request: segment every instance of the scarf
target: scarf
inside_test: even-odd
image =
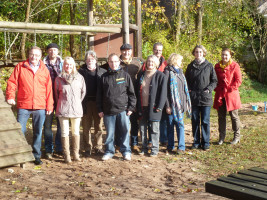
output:
[[[223,66],[223,61],[220,61],[219,66],[220,64],[220,68],[224,70],[224,69],[232,63],[232,59],[231,59],[224,65]]]
[[[75,78],[78,72],[73,73],[75,74],[71,73],[70,74],[64,73],[62,73],[61,76],[68,84],[71,84]]]
[[[182,111],[181,106],[181,101],[178,88],[179,87],[177,81],[175,73],[172,71],[170,71],[170,83],[171,101],[172,114],[173,116],[175,121],[177,122],[181,122],[183,119]],[[186,105],[186,109],[188,113],[188,116],[192,117],[191,116],[191,102],[187,84],[184,74],[182,72],[182,76],[184,80],[184,84],[186,96],[187,98]],[[177,70],[173,67],[175,70],[175,71]]]
[[[205,58],[203,57],[201,60],[195,59],[193,65],[197,66],[198,67],[203,63],[205,62]]]

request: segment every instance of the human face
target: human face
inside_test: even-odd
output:
[[[41,58],[41,51],[37,49],[32,49],[29,53],[29,60],[31,63],[32,64],[35,66],[37,66]]]
[[[178,66],[176,67],[181,67],[182,65],[182,59],[177,59],[177,64]]]
[[[93,70],[96,69],[96,60],[92,55],[88,55],[86,60],[86,64],[89,70]]]
[[[64,70],[67,74],[71,74],[73,70],[74,66],[74,63],[69,60],[65,60],[64,63],[64,67],[63,65]]]
[[[196,48],[194,52],[195,59],[200,60],[202,60],[204,56],[204,53],[202,49],[200,48]]]
[[[126,50],[121,50],[121,55],[123,60],[129,60],[132,56],[132,49],[124,49]]]
[[[49,59],[52,60],[56,58],[57,58],[59,52],[57,48],[50,48],[46,51],[48,52]]]
[[[152,70],[156,68],[153,58],[149,57],[151,58],[148,58],[146,64],[147,70]]]
[[[109,66],[112,70],[116,70],[119,69],[120,63],[119,57],[115,55],[111,57],[110,57],[108,62]]]
[[[223,51],[221,55],[223,63],[224,64],[228,63],[230,61],[231,57],[231,55],[229,51]]]
[[[159,58],[162,56],[163,46],[156,46],[153,50],[153,54]]]

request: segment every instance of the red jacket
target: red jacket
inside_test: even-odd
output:
[[[11,99],[15,100],[16,90],[18,90],[17,97],[17,107],[23,109],[45,109],[48,111],[53,111],[53,98],[52,83],[49,72],[45,64],[40,60],[40,64],[39,68],[35,74],[30,67],[29,60],[18,63],[16,66],[7,83],[6,94],[6,98],[7,100]]]
[[[225,98],[227,111],[230,111],[235,110],[241,108],[241,102],[239,93],[238,88],[241,85],[242,81],[242,77],[240,69],[240,67],[237,62],[231,61],[233,62],[223,70],[218,62],[215,66],[215,69],[218,81],[217,87],[215,89],[215,94],[214,103],[213,107],[218,110],[219,108],[222,104],[222,99]]]

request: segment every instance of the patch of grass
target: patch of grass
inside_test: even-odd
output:
[[[195,159],[203,163],[203,173],[216,177],[229,174],[234,173],[240,170],[249,168],[257,166],[267,167],[267,155],[265,149],[266,149],[267,131],[267,127],[263,125],[256,127],[252,127],[242,131],[241,143],[234,145],[229,144],[233,137],[233,133],[228,133],[224,144],[219,146],[220,145],[212,145],[210,151],[205,151],[199,150],[194,152],[190,157]],[[213,140],[210,144],[216,144],[218,140]]]

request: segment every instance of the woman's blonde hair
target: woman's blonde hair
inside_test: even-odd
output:
[[[153,58],[152,59],[156,68],[159,66],[160,62],[158,58],[154,55],[151,55],[147,57],[146,64],[146,70],[147,68],[147,62],[149,58]]]
[[[65,57],[63,65],[62,73],[66,73],[64,69],[64,68],[66,61],[67,61],[73,64],[74,66],[73,65],[73,69],[71,73],[71,74],[75,74],[77,70],[76,68],[76,64],[74,59],[71,57]]]
[[[182,67],[178,65],[178,61],[181,60],[183,60],[183,56],[179,55],[181,54],[172,53],[167,61],[168,65]]]

